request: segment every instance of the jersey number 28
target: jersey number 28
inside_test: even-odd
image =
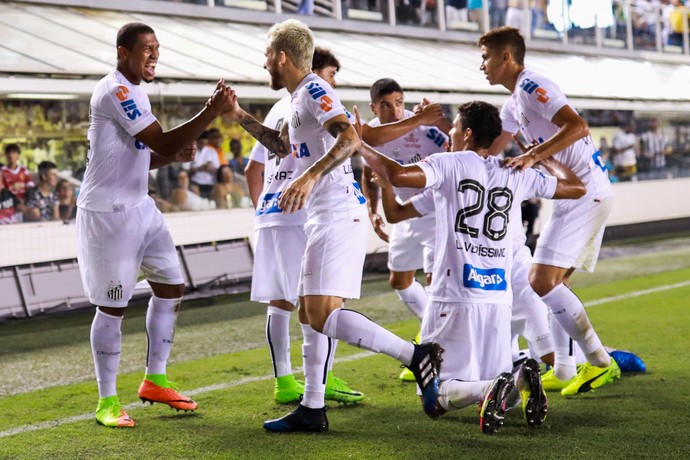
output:
[[[474,238],[479,236],[480,229],[469,226],[466,222],[467,218],[480,214],[486,205],[488,209],[484,217],[482,232],[489,239],[495,241],[499,241],[503,239],[507,233],[509,218],[508,214],[511,208],[513,200],[513,195],[510,189],[503,187],[496,187],[491,189],[487,192],[483,185],[474,180],[467,179],[459,182],[458,187],[458,192],[463,193],[474,192],[475,197],[475,201],[462,209],[457,213],[455,227],[455,231],[459,233],[467,234]],[[497,219],[498,227],[494,227]],[[485,195],[487,199],[485,203]]]

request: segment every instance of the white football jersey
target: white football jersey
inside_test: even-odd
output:
[[[557,180],[534,169],[521,172],[502,167],[500,161],[496,157],[483,158],[471,151],[435,154],[419,163],[426,176],[426,186],[433,190],[434,207],[436,211],[436,240],[433,275],[429,298],[433,301],[479,303],[508,304],[512,302],[512,292],[510,284],[513,244],[511,221],[511,210],[525,199],[534,196],[552,198],[556,190]]]
[[[330,85],[316,74],[308,74],[291,95],[291,114],[289,132],[292,154],[296,161],[295,178],[300,175],[317,161],[323,157],[335,142],[335,138],[322,126],[337,115],[346,114],[351,121],[351,116],[343,106]],[[306,207],[309,223],[327,223],[346,217],[349,211],[362,208],[366,201],[358,185],[354,180],[350,158],[327,174],[320,178],[307,200]]]
[[[524,137],[527,144],[536,141],[541,143],[553,136],[560,129],[550,121],[558,111],[567,105],[574,109],[569,103],[567,98],[557,85],[546,77],[525,69],[519,75],[514,92],[502,107],[501,114],[503,130],[515,134],[519,131]],[[583,182],[587,189],[587,196],[594,199],[612,196],[611,186],[605,166],[598,149],[589,134],[562,151],[555,154],[554,158],[570,168]]]
[[[304,209],[291,214],[283,213],[278,204],[282,193],[296,177],[296,159],[293,155],[289,155],[282,159],[259,142],[255,143],[250,156],[251,160],[264,164],[264,178],[263,187],[255,213],[255,228],[278,226],[303,226],[306,221],[306,213]],[[289,119],[291,111],[291,100],[289,95],[275,103],[265,118],[263,123],[268,127],[280,131],[282,124]]]
[[[115,69],[97,83],[90,102],[90,122],[87,136],[89,145],[86,163],[86,169],[77,202],[78,207],[97,212],[115,212],[137,204],[147,198],[150,161],[150,149],[134,137],[157,120],[151,111],[149,98],[139,85],[134,85]]]
[[[445,152],[445,147],[448,141],[448,136],[438,128],[433,126],[420,126],[404,135],[387,143],[375,147],[376,150],[397,162],[404,165],[416,163],[429,156],[435,153],[441,152]],[[419,189],[395,187],[395,192],[402,202],[419,193]],[[381,126],[379,118],[375,118],[368,123],[369,126],[374,127]],[[406,119],[412,117],[414,113],[405,109],[404,118]]]

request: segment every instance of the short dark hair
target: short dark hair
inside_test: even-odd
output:
[[[222,134],[219,128],[210,128],[210,129],[206,131],[208,137],[206,138],[210,138],[216,136],[222,136]]]
[[[397,92],[403,93],[403,89],[396,81],[390,78],[383,78],[378,80],[371,86],[370,90],[370,94],[371,102],[374,103],[378,102],[382,97],[392,93]]]
[[[314,51],[311,68],[315,72],[326,68],[331,66],[336,68],[336,72],[340,70],[340,62],[331,51],[330,49],[322,47],[317,46]]]
[[[502,132],[502,124],[499,111],[496,107],[488,103],[481,101],[471,101],[460,106],[458,111],[460,116],[460,120],[463,128],[469,128],[472,130],[475,147],[484,148],[490,147],[493,142]]]
[[[21,154],[21,150],[19,145],[15,143],[11,143],[4,146],[4,153],[7,154],[14,151]]]
[[[152,27],[139,22],[132,22],[124,25],[120,28],[117,34],[116,44],[117,48],[121,46],[128,50],[132,50],[137,41],[140,34],[151,33],[155,33]]]
[[[57,165],[55,163],[46,160],[39,163],[38,167],[38,171],[39,177],[40,178],[47,174],[50,170],[55,169],[57,169]]]
[[[525,41],[518,29],[512,27],[504,26],[492,30],[482,35],[479,39],[478,46],[484,46],[493,50],[509,48],[515,62],[519,65],[524,65],[524,59],[526,51]]]

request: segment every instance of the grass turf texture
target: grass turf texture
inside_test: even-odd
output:
[[[182,414],[159,404],[127,410],[138,424],[133,430],[115,430],[97,426],[92,416],[97,400],[88,340],[91,312],[5,325],[0,329],[0,380],[11,381],[12,392],[5,390],[0,415],[0,433],[19,427],[86,414],[86,420],[0,438],[0,458],[153,458],[417,458],[641,458],[687,458],[690,454],[687,444],[688,363],[690,344],[687,329],[690,318],[687,302],[690,286],[597,305],[587,310],[605,344],[635,351],[647,361],[648,374],[630,375],[593,393],[567,399],[550,392],[550,410],[544,428],[529,430],[519,409],[508,413],[506,424],[496,436],[481,435],[475,407],[455,412],[435,422],[423,415],[413,387],[399,382],[396,362],[384,356],[370,356],[336,364],[336,373],[368,396],[362,406],[335,406],[328,412],[332,431],[322,435],[277,435],[263,432],[262,421],[283,415],[291,408],[272,404],[272,389],[271,368],[263,337],[264,309],[237,299],[221,298],[184,306],[180,319],[169,375],[184,390],[251,379],[255,381],[212,391],[202,391],[195,398],[201,406],[197,414]],[[603,262],[598,269],[604,276],[578,275],[575,290],[585,302],[690,280],[690,268],[678,268],[677,249],[667,256],[646,254]],[[410,338],[416,333],[417,321],[411,320],[383,280],[365,284],[365,297],[351,306],[382,322],[399,335]],[[122,404],[135,403],[144,363],[143,307],[128,310],[124,341],[127,366],[118,383]],[[363,351],[341,343],[337,357],[360,356]],[[40,374],[44,389],[17,394],[17,390],[32,388]],[[299,342],[293,344],[293,364],[301,365]],[[62,362],[77,362],[63,371]],[[293,337],[299,337],[295,320]],[[38,361],[39,369],[26,366]]]

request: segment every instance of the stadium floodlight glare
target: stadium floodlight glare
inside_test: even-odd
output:
[[[11,99],[32,99],[55,100],[70,100],[77,99],[79,95],[73,94],[47,93],[10,93],[5,96],[6,98]]]

